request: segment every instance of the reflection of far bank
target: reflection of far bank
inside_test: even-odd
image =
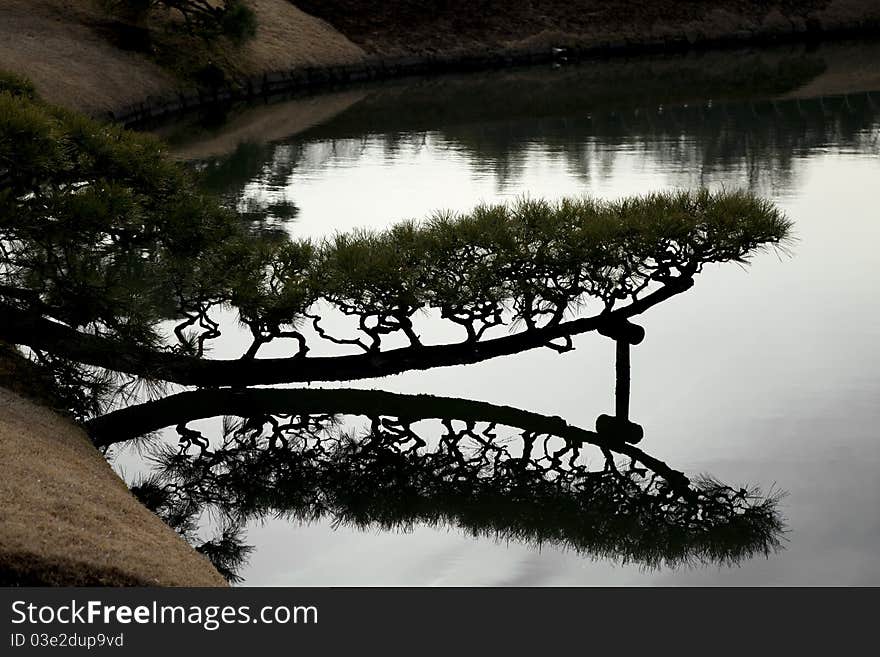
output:
[[[691,478],[608,431],[594,432],[569,425],[561,418],[470,400],[419,395],[403,395],[373,390],[252,389],[248,390],[205,390],[180,394],[115,413],[91,424],[92,436],[126,437],[176,424],[180,442],[175,448],[161,443],[152,451],[157,471],[134,486],[135,493],[161,517],[196,544],[198,518],[207,512],[221,520],[222,536],[207,543],[228,555],[247,556],[243,527],[250,521],[279,517],[298,522],[330,521],[363,529],[409,530],[418,525],[454,527],[472,535],[573,550],[580,554],[650,567],[710,564],[731,565],[757,555],[770,555],[780,548],[784,523],[777,509],[779,493],[727,486],[707,475]],[[221,435],[208,437],[187,425],[195,419],[223,416]]]
[[[815,52],[825,63],[825,70],[806,84],[785,94],[786,98],[798,97],[807,98],[853,94],[870,91],[880,91],[880,67],[876,66],[880,58],[880,41],[874,40],[823,46]]]
[[[283,116],[287,103],[247,111],[232,119],[228,136],[221,127],[207,147],[196,139],[180,149],[187,158],[195,158],[209,188],[242,200],[245,194],[284,193],[296,174],[314,175],[334,166],[357,166],[366,157],[393,161],[426,148],[459,156],[475,173],[493,175],[501,186],[516,185],[534,152],[562,160],[571,172],[586,179],[607,180],[616,158],[625,152],[643,153],[671,172],[687,167],[687,180],[675,180],[680,185],[704,185],[708,178],[736,174],[755,191],[791,186],[793,161],[806,153],[829,145],[877,152],[877,113],[880,102],[880,75],[873,64],[880,56],[878,43],[851,43],[808,49],[802,46],[770,49],[586,62],[557,69],[536,68],[366,86],[354,93],[333,95],[333,110],[304,130],[298,128],[285,135],[279,121],[261,135],[258,128],[243,133],[236,126],[254,112]],[[223,143],[229,147],[226,156],[202,156]],[[303,99],[289,102],[292,114],[300,113]]]
[[[326,121],[355,104],[367,94],[362,89],[292,99],[281,102],[268,102],[264,104],[248,106],[245,112],[236,112],[234,108],[208,108],[203,115],[188,115],[181,121],[156,127],[152,132],[170,142],[172,155],[180,160],[198,160],[226,155],[242,144],[275,142],[296,135]]]

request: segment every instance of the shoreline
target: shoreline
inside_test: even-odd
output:
[[[287,94],[313,95],[318,93],[344,91],[357,84],[401,79],[409,77],[481,72],[541,64],[566,65],[593,59],[602,60],[654,54],[677,54],[731,50],[749,46],[764,47],[803,43],[818,44],[880,36],[880,19],[863,25],[825,30],[793,30],[789,32],[741,32],[719,37],[692,40],[685,36],[632,42],[608,42],[565,48],[520,49],[483,53],[461,53],[420,56],[368,57],[354,64],[302,67],[268,72],[236,80],[212,89],[194,89],[145,98],[141,101],[101,114],[96,117],[131,127],[150,121],[163,120],[195,110],[238,101],[252,101],[272,98]]]
[[[461,0],[391,0],[379,6],[357,0],[249,0],[259,20],[255,37],[239,48],[224,50],[225,71],[212,83],[200,85],[192,78],[162,67],[154,56],[108,34],[108,17],[89,0],[5,0],[0,9],[0,67],[30,78],[45,101],[128,126],[228,102],[344,89],[360,83],[417,76],[497,70],[514,67],[644,55],[681,53],[880,37],[880,4],[874,0],[727,0],[722,4],[705,0],[637,2],[633,0],[547,0],[539,5],[525,0],[486,0],[477,4]]]

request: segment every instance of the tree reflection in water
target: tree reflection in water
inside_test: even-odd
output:
[[[243,530],[247,522],[275,516],[303,523],[328,519],[336,526],[408,531],[416,525],[455,527],[471,535],[569,549],[586,556],[636,564],[648,568],[708,564],[731,565],[757,555],[769,555],[780,548],[785,523],[778,510],[779,491],[765,493],[756,487],[730,487],[706,475],[690,478],[609,431],[593,432],[570,425],[560,418],[469,400],[366,390],[260,390],[188,392],[111,414],[88,425],[97,443],[107,444],[167,425],[177,425],[180,445],[157,444],[151,452],[155,473],[132,486],[137,497],[208,555],[233,581],[249,553]],[[186,425],[190,420],[224,415],[222,436],[212,443]],[[219,538],[201,544],[196,527],[205,512],[222,521]]]

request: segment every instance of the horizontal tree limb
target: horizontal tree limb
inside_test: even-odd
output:
[[[641,313],[661,302],[687,290],[693,285],[693,277],[681,276],[663,284],[661,288],[623,307],[597,315],[481,341],[449,344],[405,347],[372,353],[336,356],[239,359],[207,359],[137,347],[104,337],[86,334],[7,304],[0,303],[0,340],[46,351],[81,363],[111,370],[184,385],[203,387],[238,387],[298,382],[354,380],[392,375],[411,370],[423,370],[436,367],[471,364],[544,346],[551,340],[587,332],[614,325]]]
[[[494,423],[537,433],[557,436],[575,445],[589,443],[606,450],[627,456],[650,468],[680,490],[687,489],[689,481],[685,475],[634,446],[569,424],[559,416],[548,416],[511,407],[471,400],[421,394],[417,395],[400,394],[377,390],[341,389],[224,389],[189,391],[115,411],[87,422],[85,427],[98,447],[107,447],[165,427],[223,415],[246,417],[277,414],[337,414],[373,417],[390,416],[409,421],[440,419]]]

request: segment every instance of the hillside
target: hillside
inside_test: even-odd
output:
[[[352,77],[381,76],[430,71],[439,57],[448,64],[457,58],[525,56],[558,48],[593,50],[678,47],[733,41],[763,40],[871,31],[880,29],[880,3],[873,0],[610,0],[390,0],[381,3],[347,0],[250,0],[259,22],[256,37],[240,50],[223,45],[210,51],[197,41],[172,42],[160,56],[142,51],[128,33],[97,9],[96,0],[4,0],[0,5],[0,67],[30,76],[45,99],[98,116],[112,113],[134,119],[138,111],[118,111],[154,99],[146,104],[158,108],[170,97],[195,86],[193,68],[218,64],[227,71],[233,84],[268,73],[282,73],[273,90],[292,89],[304,83],[297,71],[347,66],[348,74],[328,78],[339,81]]]

